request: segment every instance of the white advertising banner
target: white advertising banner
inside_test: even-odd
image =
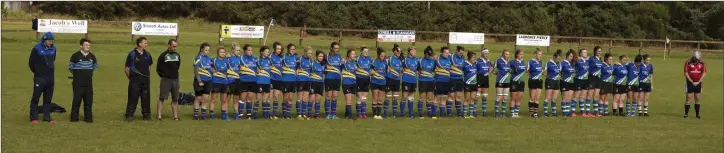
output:
[[[413,30],[378,30],[378,34],[377,41],[382,42],[415,42],[415,31]]]
[[[135,35],[148,35],[169,36],[177,36],[178,34],[178,24],[176,23],[168,23],[148,22],[132,22],[132,34]]]
[[[484,33],[474,33],[456,32],[450,32],[449,35],[449,42],[447,43],[454,44],[484,44]]]
[[[264,38],[265,27],[263,26],[258,26],[238,25],[222,25],[222,30],[220,34],[222,38]]]
[[[48,19],[38,19],[37,28],[38,26],[37,32],[42,32],[65,33],[87,33],[88,31],[88,24],[87,20],[70,20]]]
[[[550,46],[550,36],[546,35],[527,35],[517,34],[516,39],[516,45],[523,46]]]

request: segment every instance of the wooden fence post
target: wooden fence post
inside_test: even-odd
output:
[[[339,36],[338,41],[341,48],[342,45],[342,38],[343,32],[341,31],[339,31]]]
[[[638,54],[641,54],[641,52],[643,48],[643,41],[640,41],[640,46]]]
[[[609,48],[608,53],[611,53],[612,51],[613,43],[613,39],[610,39],[609,44]]]

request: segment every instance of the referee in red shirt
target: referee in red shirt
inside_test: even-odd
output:
[[[696,115],[697,119],[700,119],[700,97],[702,89],[702,83],[701,83],[706,75],[706,68],[704,63],[701,59],[701,54],[699,51],[695,51],[694,56],[690,59],[686,61],[684,71],[687,79],[686,84],[686,93],[685,113],[684,118],[687,118],[690,107],[690,100],[693,94],[695,102],[695,107]]]

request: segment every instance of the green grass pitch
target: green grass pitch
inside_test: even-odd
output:
[[[481,118],[470,120],[448,118],[435,120],[403,119],[375,120],[291,120],[197,121],[191,120],[192,106],[183,106],[180,111],[182,121],[171,121],[169,103],[165,104],[165,121],[140,121],[140,107],[136,114],[137,120],[131,123],[124,122],[123,118],[127,97],[127,80],[124,76],[123,64],[127,54],[134,46],[129,35],[93,34],[98,31],[129,31],[130,27],[114,25],[91,25],[92,52],[98,57],[100,69],[95,72],[95,83],[94,123],[69,123],[69,113],[53,115],[56,125],[44,123],[33,125],[28,121],[28,110],[32,87],[32,74],[26,65],[31,47],[37,43],[33,32],[2,32],[2,140],[3,152],[589,152],[722,152],[723,136],[722,107],[722,54],[705,54],[704,59],[708,67],[708,74],[705,80],[702,98],[702,119],[683,118],[684,88],[683,64],[691,52],[676,52],[664,62],[661,52],[649,51],[655,70],[655,87],[650,100],[650,117],[559,118]],[[218,25],[206,24],[188,25],[180,24],[181,37],[178,50],[182,56],[181,80],[182,92],[192,92],[192,61],[201,42],[207,41],[215,45],[218,40]],[[57,34],[55,43],[58,49],[56,64],[56,83],[53,101],[65,107],[69,111],[72,99],[71,80],[65,78],[70,74],[65,68],[72,53],[78,50],[78,41],[83,35],[71,34]],[[274,27],[267,42],[298,43],[298,31]],[[170,37],[150,36],[149,41],[149,50],[155,59],[166,47],[165,43]],[[303,44],[328,51],[328,46],[335,37],[313,36]],[[345,38],[342,48],[375,45],[374,39]],[[159,77],[152,68],[151,105],[154,116],[157,101]],[[512,48],[513,44],[487,44],[492,59],[498,58],[501,48]],[[29,29],[28,22],[3,22],[2,30]],[[438,49],[444,43],[417,42],[418,56],[422,55],[422,49],[429,44]],[[627,54],[632,57],[636,50],[618,50],[614,48],[614,55]],[[254,44],[257,55],[259,40],[234,39],[239,42]],[[523,100],[521,117],[527,115],[525,103],[527,99],[527,90]],[[551,49],[568,49],[568,45],[554,44]],[[379,43],[386,49],[390,49],[393,43]],[[478,46],[467,46],[468,50],[479,51]],[[529,60],[533,55],[526,51],[525,59]],[[542,57],[547,61],[553,50]],[[341,103],[338,109],[340,113],[345,109]],[[232,40],[226,39],[225,44],[229,45]],[[411,44],[399,43],[405,48]],[[339,101],[344,102],[341,95]]]

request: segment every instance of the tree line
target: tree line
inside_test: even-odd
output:
[[[232,24],[267,25],[273,17],[278,25],[298,27],[304,26],[320,28],[372,29],[406,29],[424,31],[443,31],[554,35],[573,36],[627,38],[662,39],[668,36],[672,39],[691,40],[722,40],[724,36],[724,2],[557,2],[343,2],[171,2],[167,1],[155,2],[83,2],[51,1],[37,2],[37,6],[42,12],[65,14],[96,20],[112,20],[131,17],[153,17],[169,19],[182,18],[196,18]]]

